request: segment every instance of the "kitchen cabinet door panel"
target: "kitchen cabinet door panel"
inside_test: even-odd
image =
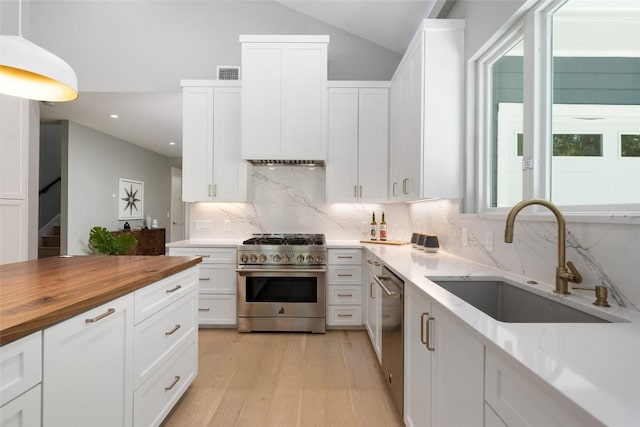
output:
[[[358,154],[358,167],[359,183],[361,190],[359,201],[365,203],[387,201],[388,161],[388,132],[389,110],[389,94],[387,88],[361,88],[359,92],[359,120],[358,133],[359,137]]]
[[[279,45],[244,43],[242,51],[242,67],[243,71],[241,111],[242,131],[242,159],[270,159],[279,154],[281,149],[281,106],[282,50]]]
[[[358,169],[357,165],[358,151],[358,134],[359,130],[358,117],[358,88],[330,88],[329,93],[329,111],[328,124],[329,130],[328,141],[328,159],[326,168],[327,174],[327,199],[333,202],[355,202],[358,198]]]
[[[0,427],[35,427],[41,425],[41,385],[37,385],[20,396],[0,408]]]
[[[212,87],[184,87],[183,92],[183,159],[182,176],[183,182],[182,193],[183,201],[189,202],[210,200],[209,186],[212,179],[213,117],[214,111]]]
[[[132,422],[132,401],[133,389],[132,385],[133,329],[133,295],[129,294],[44,330],[42,396],[43,424],[47,426],[130,426]]]
[[[241,201],[246,199],[246,162],[241,159],[240,150],[240,100],[241,92],[239,87],[214,87],[213,142],[213,200],[218,201]]]

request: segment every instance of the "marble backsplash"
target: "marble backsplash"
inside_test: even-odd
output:
[[[254,166],[251,170],[247,195],[251,203],[195,203],[189,205],[190,238],[244,239],[254,233],[323,233],[328,240],[358,240],[367,238],[371,214],[374,210],[378,221],[383,210],[387,219],[390,240],[408,240],[412,231],[438,233],[441,248],[450,253],[507,271],[514,272],[539,281],[554,283],[557,254],[557,226],[554,220],[536,221],[517,219],[513,244],[504,243],[504,218],[490,219],[476,215],[459,215],[457,200],[437,200],[414,203],[380,204],[326,203],[325,190],[325,171],[321,168],[292,167],[280,166],[272,170],[267,167]],[[640,226],[636,224],[615,224],[571,222],[567,224],[567,260],[573,261],[583,277],[583,286],[605,285],[609,288],[610,302],[628,308],[640,310]],[[463,245],[462,228],[468,229],[468,243]]]

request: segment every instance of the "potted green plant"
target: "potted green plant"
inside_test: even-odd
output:
[[[89,243],[89,248],[94,253],[101,253],[109,255],[120,255],[125,253],[135,246],[136,246],[138,242],[136,238],[128,234],[121,234],[117,236],[113,236],[107,228],[99,226],[95,226],[90,230]]]

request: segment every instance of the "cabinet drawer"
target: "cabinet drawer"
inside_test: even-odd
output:
[[[327,311],[327,316],[326,321],[328,326],[358,326],[362,325],[362,308],[359,304],[358,306],[328,306]]]
[[[338,264],[361,265],[362,263],[362,249],[328,249],[328,264]]]
[[[198,266],[194,267],[166,278],[154,284],[135,291],[135,323],[137,324],[180,298],[186,294],[197,289],[198,277]]]
[[[42,332],[39,331],[15,341],[0,347],[0,364],[2,372],[0,376],[0,406],[1,406],[23,393],[35,385],[41,382],[42,374]]]
[[[199,292],[216,293],[221,293],[225,294],[236,293],[236,264],[227,265],[225,264],[201,264],[199,267]]]
[[[41,386],[37,385],[17,398],[3,406],[0,410],[0,427],[33,427],[41,425]]]
[[[358,286],[327,286],[328,298],[328,305],[358,305],[362,303],[362,287]]]
[[[328,268],[328,276],[327,280],[329,285],[362,285],[362,267],[359,265],[350,265],[338,266],[330,265]]]
[[[175,353],[144,383],[134,392],[134,426],[158,426],[192,382],[197,372],[197,332],[194,331],[176,353]]]
[[[236,294],[200,294],[198,305],[198,320],[200,325],[236,325]]]
[[[192,293],[142,322],[135,327],[134,338],[136,344],[134,360],[134,389],[141,385],[161,365],[168,355],[188,337],[196,328],[196,294]]]
[[[494,351],[487,349],[485,363],[485,400],[504,423],[509,426],[558,426],[594,426],[602,424],[554,389],[541,381],[535,375],[527,373],[526,368],[516,365],[515,361],[508,360],[508,356],[503,356]]]
[[[202,256],[202,264],[237,264],[236,255],[236,248],[206,248],[169,248],[169,256]]]

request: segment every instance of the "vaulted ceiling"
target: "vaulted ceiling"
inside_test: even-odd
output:
[[[25,35],[34,42],[57,54],[71,64],[79,76],[80,98],[74,102],[40,106],[42,121],[71,120],[170,157],[181,157],[181,79],[215,79],[217,65],[240,65],[239,34],[328,34],[331,39],[329,47],[329,79],[334,80],[389,80],[421,20],[443,14],[452,2],[443,0],[231,0],[29,0],[25,15],[27,20]],[[119,114],[119,119],[110,119],[109,114]]]

